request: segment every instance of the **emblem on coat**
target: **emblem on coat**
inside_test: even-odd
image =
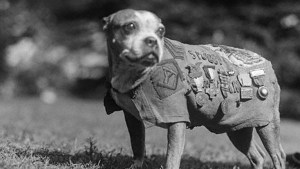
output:
[[[183,80],[182,74],[180,69],[177,63],[174,59],[170,59],[166,60],[163,60],[161,63],[160,62],[152,73],[150,79],[152,81],[154,88],[156,91],[160,99],[163,99],[175,93],[179,90],[183,88],[182,80]]]

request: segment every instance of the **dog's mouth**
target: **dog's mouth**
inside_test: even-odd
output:
[[[131,63],[139,64],[143,66],[148,67],[153,66],[159,62],[159,57],[157,53],[155,52],[150,52],[145,54],[140,57],[137,58],[134,54],[128,51],[122,53],[122,57],[124,58]]]
[[[146,54],[141,57],[140,62],[141,64],[147,67],[153,66],[158,63],[159,59],[158,55],[154,52],[149,52],[151,53]]]

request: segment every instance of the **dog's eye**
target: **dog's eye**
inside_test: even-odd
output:
[[[129,23],[125,25],[124,26],[123,28],[127,34],[128,34],[135,30],[136,29],[136,25],[135,24],[131,22],[132,23]]]
[[[165,32],[165,28],[164,27],[160,27],[156,32],[159,37],[162,38],[164,36]]]

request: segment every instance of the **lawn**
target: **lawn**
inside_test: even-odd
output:
[[[117,112],[107,117],[101,99],[95,100],[84,100],[65,97],[59,97],[57,101],[53,104],[46,104],[37,98],[0,99],[0,168],[14,169],[23,168],[35,168],[64,169],[68,168],[103,169],[121,169],[130,166],[131,162],[131,150],[127,131],[122,112]],[[246,158],[234,148],[225,134],[217,135],[213,134],[202,127],[187,131],[187,140],[184,155],[181,166],[182,169],[228,169],[249,168],[249,164]],[[149,169],[159,168],[163,165],[166,143],[166,130],[155,127],[147,129],[146,145],[147,156],[144,168]],[[296,151],[300,151],[300,123],[286,120],[282,120],[282,140],[284,148],[288,154]],[[268,158],[266,164],[266,168],[270,168],[270,159]],[[293,169],[290,165],[288,168]]]

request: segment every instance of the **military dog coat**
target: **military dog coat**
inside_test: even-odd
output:
[[[272,120],[275,109],[274,106],[274,100],[278,94],[275,85],[277,81],[271,63],[257,54],[250,51],[219,45],[189,45],[165,38],[164,45],[164,53],[162,61],[157,64],[150,73],[147,79],[135,89],[128,93],[122,94],[112,89],[110,90],[114,99],[118,105],[144,123],[146,127],[154,125],[165,127],[167,123],[182,122],[186,122],[190,128],[203,125],[211,131],[217,133],[237,130],[246,127],[255,127],[267,125]],[[121,99],[128,99],[133,103],[125,106]]]

